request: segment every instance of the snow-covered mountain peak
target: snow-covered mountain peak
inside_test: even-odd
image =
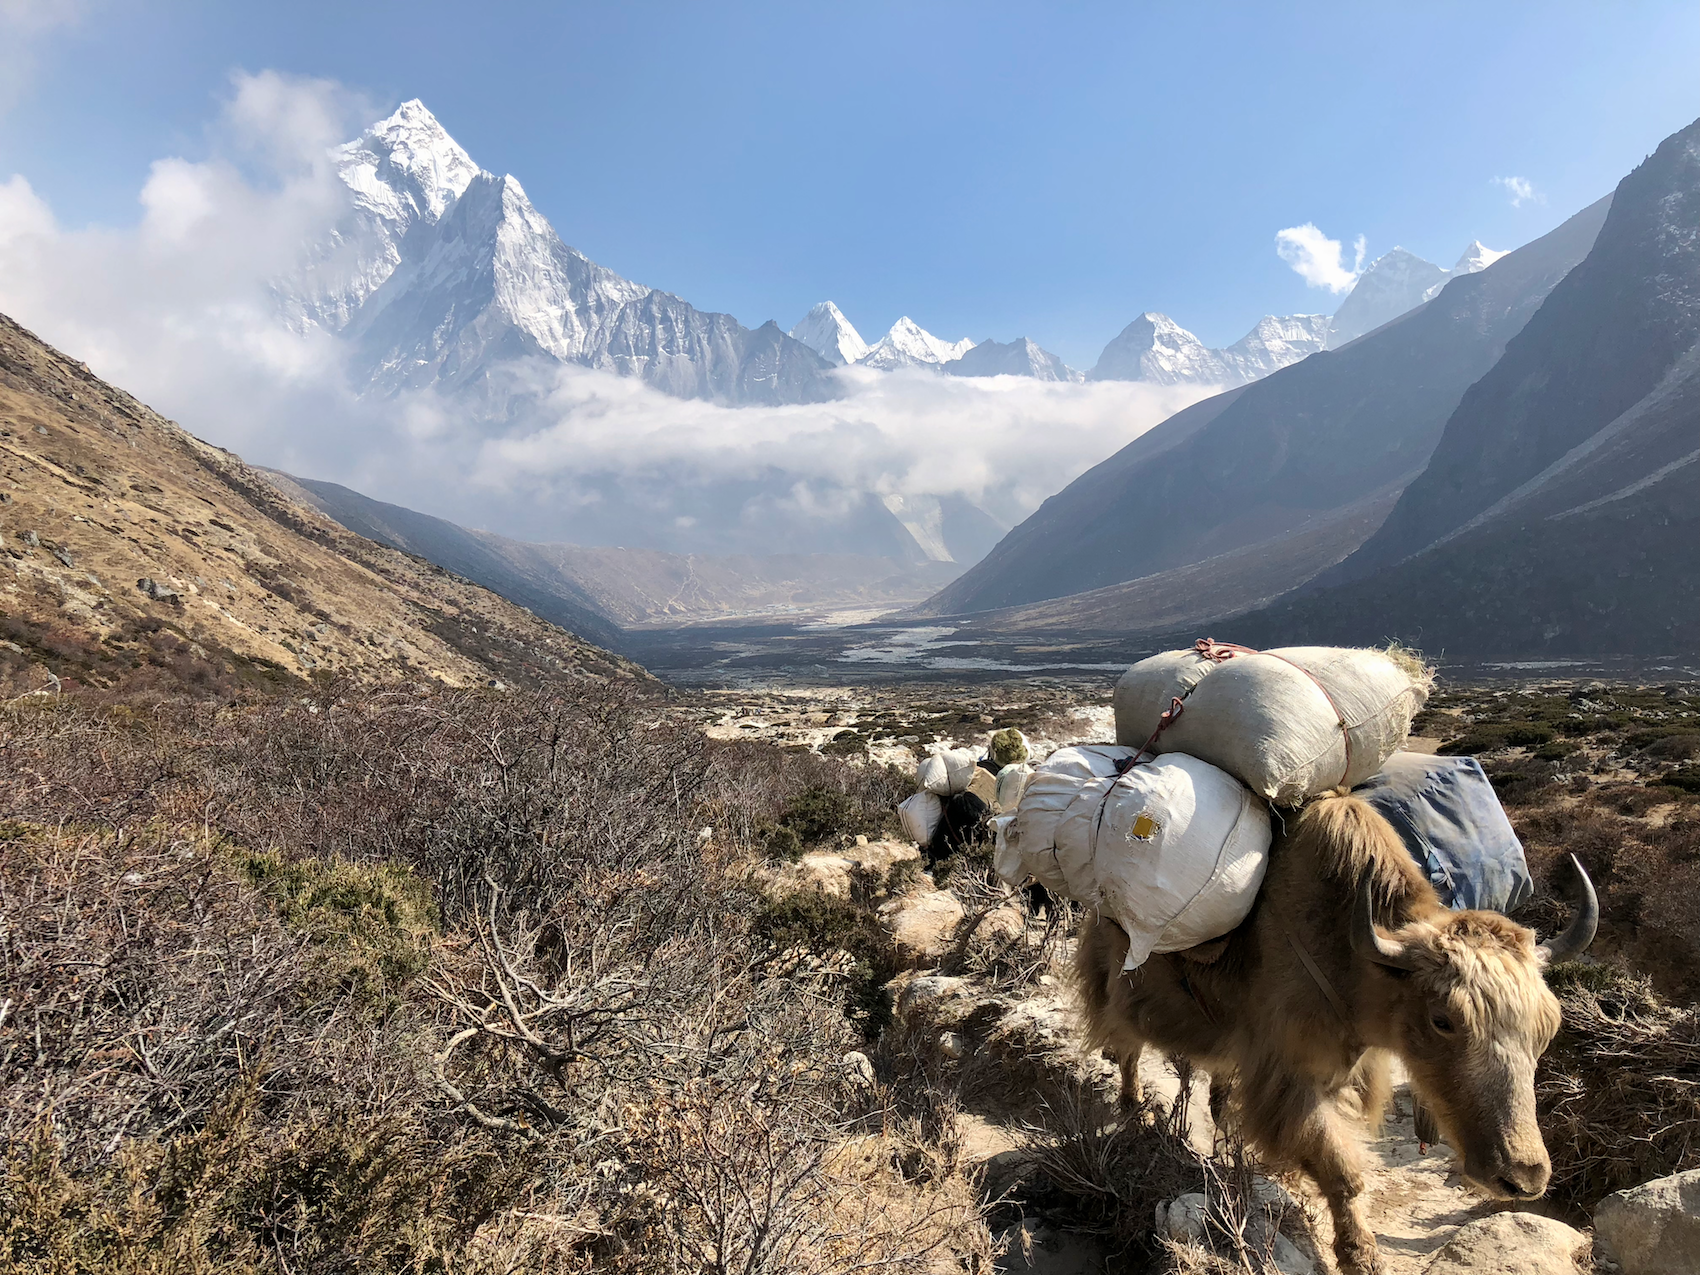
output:
[[[788,334],[837,366],[842,366],[856,362],[868,354],[870,348],[854,327],[833,302],[829,300],[816,304]]]
[[[414,98],[402,104],[392,115],[372,125],[362,136],[333,150],[340,177],[353,193],[357,205],[396,225],[401,230],[419,220],[435,221],[480,171],[466,151],[457,144],[420,100]]]
[[[1508,252],[1489,249],[1478,240],[1474,240],[1464,251],[1451,272],[1454,276],[1476,273],[1486,268],[1502,257],[1507,256]]]
[[[974,341],[965,338],[956,342],[947,342],[929,333],[907,316],[902,316],[860,362],[862,366],[885,370],[903,366],[941,365],[959,358],[974,346]]]
[[[1367,266],[1334,315],[1327,343],[1329,348],[1337,348],[1393,320],[1433,296],[1452,276],[1447,270],[1397,246]]]

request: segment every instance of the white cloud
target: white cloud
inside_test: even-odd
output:
[[[1312,287],[1323,288],[1335,294],[1350,292],[1362,270],[1366,246],[1366,239],[1361,235],[1355,240],[1353,264],[1349,267],[1345,264],[1345,253],[1341,242],[1327,237],[1315,224],[1307,223],[1278,231],[1276,237],[1276,249],[1279,256]]]
[[[1546,199],[1545,195],[1537,191],[1528,179],[1518,176],[1492,178],[1491,182],[1504,188],[1508,195],[1512,207],[1517,208],[1526,203],[1544,204]]]
[[[529,538],[765,552],[826,546],[786,538],[799,528],[839,526],[838,548],[853,547],[872,495],[963,496],[1009,523],[1150,426],[1210,391],[1108,382],[1081,385],[844,370],[842,398],[823,404],[734,409],[664,396],[634,380],[536,359],[498,369],[520,398],[516,416],[493,425],[431,391],[388,399],[361,396],[343,365],[345,346],[323,332],[292,333],[280,321],[271,284],[346,206],[347,194],[324,158],[326,144],[353,134],[359,104],[337,85],[269,74],[236,77],[207,160],[164,158],[155,163],[139,196],[139,219],[130,229],[65,229],[21,175],[0,184],[0,309],[196,433],[253,461],[328,480],[466,523]]]

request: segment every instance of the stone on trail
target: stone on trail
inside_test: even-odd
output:
[[[1618,1192],[1605,1198],[1597,1207],[1594,1219],[1596,1235],[1608,1255],[1620,1264],[1624,1275],[1692,1275],[1700,1270],[1700,1170],[1690,1170]]]
[[[1588,1236],[1556,1220],[1524,1212],[1502,1212],[1480,1218],[1462,1227],[1437,1251],[1424,1270],[1424,1275],[1578,1275],[1590,1269]]]
[[[880,910],[886,925],[892,934],[900,957],[910,965],[937,961],[949,950],[956,928],[964,918],[964,910],[960,901],[950,891],[932,891],[909,896],[886,903]]]

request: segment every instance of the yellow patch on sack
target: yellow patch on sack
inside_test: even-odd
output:
[[[1150,841],[1161,829],[1161,824],[1147,813],[1141,813],[1135,820],[1130,831],[1133,838],[1142,841]]]

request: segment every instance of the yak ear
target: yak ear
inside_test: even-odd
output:
[[[1353,951],[1382,966],[1407,972],[1416,969],[1420,961],[1417,950],[1382,933],[1375,924],[1373,900],[1373,865],[1367,865],[1360,875],[1353,914],[1351,937]]]

